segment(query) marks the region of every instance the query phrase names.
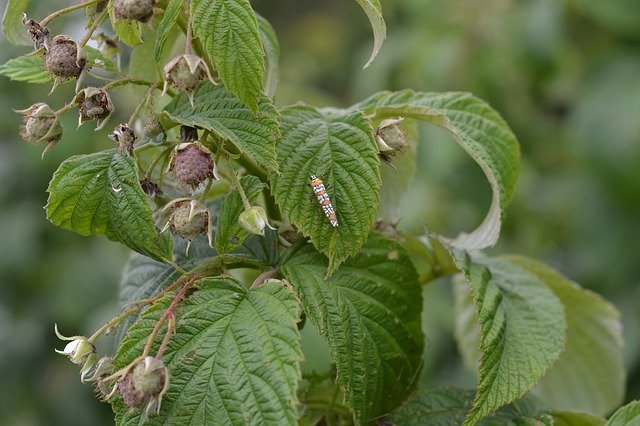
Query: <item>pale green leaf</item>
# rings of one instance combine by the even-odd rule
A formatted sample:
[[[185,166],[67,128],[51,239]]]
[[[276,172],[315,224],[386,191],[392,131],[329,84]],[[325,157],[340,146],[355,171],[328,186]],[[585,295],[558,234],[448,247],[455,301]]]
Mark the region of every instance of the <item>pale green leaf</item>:
[[[636,400],[622,407],[615,412],[609,419],[604,426],[640,426],[640,401]]]
[[[276,146],[278,161],[282,170],[281,174],[271,174],[272,191],[283,212],[314,245],[317,249],[329,257],[329,274],[336,270],[345,259],[357,253],[364,243],[373,225],[380,201],[379,196],[380,179],[377,147],[369,121],[360,112],[348,112],[337,110],[321,110],[306,106],[285,107],[280,120],[282,135]],[[339,227],[333,227],[325,216],[310,185],[310,175],[315,175],[322,179],[337,216]]]
[[[22,22],[23,16],[26,10],[30,0],[8,0],[4,13],[2,21],[2,27],[4,36],[11,44],[18,45],[32,45],[33,43],[28,34]]]
[[[89,46],[84,46],[83,48],[85,52],[87,60],[87,68],[94,67],[101,68],[110,71],[118,71],[118,68],[116,64],[113,59],[105,57],[99,50]]]
[[[8,77],[14,81],[21,81],[31,83],[48,83],[53,81],[52,75],[44,68],[44,60],[42,56],[21,56],[10,60],[0,66],[0,74]]]
[[[171,1],[166,8],[163,16],[157,28],[155,41],[154,56],[156,62],[160,62],[164,56],[165,44],[170,33],[180,14],[184,1],[185,0],[171,0]]]
[[[559,357],[564,347],[566,323],[562,306],[556,295],[535,275],[504,259],[494,259],[470,255],[463,251],[453,250],[455,262],[466,278],[474,301],[480,337],[479,345],[472,345],[468,340],[462,350],[471,350],[475,347],[480,349],[478,389],[473,406],[466,420],[465,425],[476,425],[484,416],[521,397],[534,386]]]
[[[244,206],[239,192],[236,190],[226,196],[222,204],[217,223],[217,229],[215,237],[215,244],[216,250],[220,253],[228,253],[237,249],[242,245],[249,234],[238,222],[238,218],[244,210]],[[257,199],[265,185],[259,179],[254,176],[244,176],[241,180],[241,184],[249,201],[252,203]]]
[[[374,46],[371,55],[364,68],[367,68],[373,61],[379,52],[386,37],[386,25],[383,17],[379,0],[356,0],[358,4],[362,7],[370,21],[373,30],[374,38]]]
[[[254,113],[258,112],[263,83],[265,69],[264,54],[257,18],[248,0],[191,0],[191,13],[195,35],[203,40],[206,52],[213,62],[218,73],[227,88]]]
[[[113,240],[121,242],[137,252],[158,260],[170,260],[172,248],[170,236],[160,234],[154,222],[151,209],[145,195],[140,186],[135,162],[130,156],[111,150],[91,154],[74,156],[63,162],[54,174],[48,189],[49,195],[48,203],[46,207],[48,219],[54,224],[74,231],[82,235],[104,235]]]
[[[280,46],[275,31],[269,22],[259,14],[256,14],[258,21],[263,47],[265,54],[266,68],[264,80],[264,91],[265,95],[272,99],[274,98],[279,81],[279,68]]]
[[[364,423],[392,410],[409,394],[418,375],[424,344],[421,327],[422,294],[415,270],[406,252],[396,243],[379,234],[373,233],[359,254],[345,262],[330,279],[324,279],[327,263],[325,258],[319,254],[307,243],[298,244],[287,253],[280,268],[285,276],[296,289],[307,316],[326,339],[338,373],[337,381],[344,391],[346,401],[352,409],[357,423]]]
[[[603,426],[605,423],[605,419],[601,417],[589,413],[569,411],[559,412],[550,411],[549,413],[552,417],[554,421],[554,426]]]
[[[148,416],[145,425],[193,424],[295,425],[297,416],[297,384],[300,377],[299,363],[302,358],[299,342],[300,336],[296,325],[299,319],[299,308],[293,293],[279,282],[268,283],[256,290],[247,290],[237,282],[222,278],[207,278],[197,282],[199,289],[181,304],[175,313],[178,319],[176,332],[172,337],[163,358],[171,374],[171,385],[163,399],[160,414]],[[139,356],[154,325],[169,303],[166,297],[162,302],[145,312],[138,323],[131,327],[114,360],[116,366],[120,368]],[[117,425],[141,425],[145,419],[141,412],[128,410],[120,400],[114,403]],[[157,350],[161,339],[157,339],[151,352]]]
[[[155,60],[153,43],[149,42],[145,42],[137,45],[132,50],[129,65],[129,73],[131,78],[149,81],[154,81],[160,78],[160,72],[159,67]],[[134,85],[132,89],[136,97],[142,97],[148,89],[146,86],[140,86]],[[149,28],[145,28],[143,33],[145,40],[151,40],[154,35],[153,31]]]
[[[618,310],[611,304],[598,295],[581,287],[542,263],[522,256],[506,256],[507,260],[535,275],[553,291],[563,304],[567,321],[567,336],[566,345],[561,357],[541,381],[536,391],[551,409],[566,411],[584,411],[604,416],[623,402],[625,389],[625,371],[622,350],[622,327]]]
[[[129,46],[134,46],[142,43],[140,23],[132,20],[117,20],[114,13],[113,6],[113,0],[109,2],[108,8],[110,20],[115,33],[121,41]]]
[[[475,250],[492,246],[497,241],[506,209],[512,197],[519,171],[519,144],[504,119],[485,102],[467,93],[450,92],[446,93],[428,93],[405,90],[398,92],[381,92],[352,107],[374,115],[378,119],[394,117],[403,117],[412,118],[433,124],[447,131],[478,164],[485,174],[491,186],[493,193],[490,209],[480,226],[470,233],[464,233],[449,243],[458,248],[468,250]]]
[[[208,82],[204,82],[194,94],[194,100],[195,108],[191,106],[188,96],[184,94],[175,97],[165,110],[165,115],[172,121],[183,125],[199,127],[210,131],[217,136],[232,143],[252,160],[271,171],[277,171],[278,167],[276,160],[275,147],[279,132],[276,110],[272,103],[266,96],[262,96],[258,105],[259,111],[257,117],[221,85],[215,86]]]

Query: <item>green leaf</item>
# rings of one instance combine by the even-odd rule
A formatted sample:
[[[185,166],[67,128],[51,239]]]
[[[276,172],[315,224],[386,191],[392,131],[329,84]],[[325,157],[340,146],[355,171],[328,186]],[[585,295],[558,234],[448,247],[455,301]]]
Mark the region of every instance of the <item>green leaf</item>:
[[[265,53],[266,69],[264,81],[264,92],[269,98],[274,99],[279,81],[279,68],[280,46],[275,31],[269,22],[259,14],[256,14],[258,21],[259,28],[264,51]]]
[[[153,43],[147,42],[136,45],[132,48],[129,66],[129,73],[132,79],[149,80],[153,81],[161,78],[158,65],[155,60]],[[148,89],[147,86],[132,86],[133,92],[136,97],[142,97]],[[143,33],[145,40],[151,40],[154,35],[153,31],[149,28],[145,28]]]
[[[372,233],[359,255],[349,260],[329,279],[325,280],[326,259],[306,243],[296,245],[286,254],[280,269],[297,291],[304,310],[309,318],[326,340],[338,373],[337,381],[344,390],[346,401],[352,408],[356,423],[364,423],[392,410],[410,393],[419,370],[424,344],[421,327],[422,293],[415,270],[405,250],[396,243],[379,234]]]
[[[299,363],[302,357],[297,326],[299,307],[293,293],[279,282],[269,283],[255,290],[247,290],[234,280],[222,278],[209,278],[198,281],[199,290],[183,302],[176,312],[177,328],[162,359],[171,372],[171,386],[163,399],[160,414],[147,417],[145,424],[212,424],[296,425],[297,383],[300,378]],[[168,304],[168,297],[141,315],[141,320],[130,329],[114,360],[116,367],[125,366],[140,354],[152,329]],[[139,425],[145,420],[141,412],[131,412],[119,399],[114,405],[118,425]],[[153,352],[158,348],[160,339],[156,340]]]
[[[380,179],[377,147],[369,121],[360,113],[335,110],[321,110],[306,106],[296,106],[282,109],[281,123],[282,135],[276,146],[278,160],[283,173],[271,175],[272,191],[278,204],[282,210],[304,235],[308,237],[317,249],[329,257],[329,274],[336,270],[343,261],[358,252],[366,240],[374,222],[380,201],[379,196]],[[310,186],[310,175],[315,175],[322,179],[337,216],[339,227],[333,227],[325,216]]]
[[[89,46],[83,46],[87,59],[87,66],[101,68],[110,71],[118,71],[118,68],[116,64],[113,59],[105,57],[98,49],[93,48]]]
[[[166,8],[163,16],[157,28],[156,35],[154,52],[155,62],[160,63],[164,54],[165,44],[170,33],[180,14],[184,0],[171,0],[171,1]]]
[[[625,372],[622,349],[622,326],[620,322],[620,314],[614,306],[595,293],[582,288],[559,273],[540,262],[521,256],[504,256],[503,258],[535,275],[553,291],[563,304],[568,326],[566,345],[560,359],[544,377],[537,388],[538,394],[552,409],[566,411],[584,411],[601,415],[607,414],[623,402],[625,387]]]
[[[493,193],[490,209],[481,225],[470,233],[464,233],[450,243],[455,247],[467,250],[477,250],[492,246],[498,239],[502,221],[506,213],[506,208],[512,197],[519,171],[519,145],[511,130],[499,114],[483,101],[467,93],[450,92],[446,93],[428,93],[406,90],[398,92],[380,92],[352,108],[364,110],[368,114],[374,114],[377,119],[393,117],[403,117],[412,118],[433,124],[447,131],[481,167],[490,183]]]
[[[258,105],[259,111],[257,117],[221,85],[215,86],[208,82],[201,84],[194,94],[195,109],[191,105],[188,97],[185,93],[175,97],[165,110],[165,115],[171,120],[183,125],[194,126],[209,130],[217,136],[232,143],[252,160],[271,171],[277,171],[278,167],[276,160],[275,147],[279,132],[276,110],[272,103],[266,96],[262,96]]]
[[[237,249],[242,245],[249,234],[238,222],[238,218],[244,210],[244,206],[239,192],[236,190],[226,196],[223,202],[217,223],[217,232],[215,236],[215,244],[216,250],[220,253],[229,253]],[[257,199],[265,185],[259,179],[254,176],[244,176],[241,180],[241,184],[249,201],[253,203]]]
[[[121,41],[129,46],[134,46],[142,43],[141,30],[139,22],[132,20],[116,20],[113,7],[113,1],[110,1],[108,6],[109,10],[109,17],[115,33]]]
[[[383,17],[379,0],[356,0],[358,4],[362,7],[370,21],[373,30],[374,38],[374,46],[371,55],[364,67],[365,69],[373,62],[383,44],[386,37],[386,25]]]
[[[605,423],[605,419],[590,413],[566,411],[567,412],[552,412],[548,413],[553,417],[554,422],[554,426],[603,426]]]
[[[53,81],[51,74],[44,68],[44,60],[42,56],[21,56],[10,60],[0,66],[0,74],[8,77],[14,81],[22,81],[30,83],[48,83]]]
[[[218,73],[227,88],[254,113],[258,113],[265,69],[264,55],[257,18],[248,0],[191,0],[191,13],[195,35],[203,40],[206,52],[213,62]]]
[[[91,154],[74,156],[63,162],[55,173],[48,189],[49,195],[48,203],[46,207],[48,219],[54,224],[74,231],[82,235],[104,235],[112,240],[121,242],[136,251],[157,260],[170,260],[172,248],[170,236],[160,234],[154,222],[151,209],[139,183],[135,162],[130,156],[111,150]]]
[[[640,401],[636,400],[622,407],[615,412],[609,419],[604,426],[637,426],[640,422]]]
[[[479,347],[480,353],[478,389],[473,406],[464,425],[476,425],[483,417],[500,407],[520,398],[535,385],[560,355],[564,347],[566,323],[562,306],[555,294],[534,274],[504,259],[485,258],[478,255],[472,257],[464,251],[452,250],[456,264],[465,276],[475,303],[476,318],[480,326],[480,344],[471,346],[468,340],[462,348]]]
[[[18,45],[32,45],[33,43],[28,34],[22,22],[23,16],[29,3],[29,0],[8,0],[2,20],[3,33],[5,37],[11,44]]]

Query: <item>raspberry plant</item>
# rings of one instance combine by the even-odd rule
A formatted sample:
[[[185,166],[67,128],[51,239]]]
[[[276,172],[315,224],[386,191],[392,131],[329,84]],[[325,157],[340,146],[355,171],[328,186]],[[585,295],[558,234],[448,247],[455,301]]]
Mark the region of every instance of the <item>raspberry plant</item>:
[[[300,104],[277,109],[272,102],[277,90],[279,46],[272,26],[253,10],[248,0],[88,0],[55,12],[41,20],[25,15],[29,0],[9,0],[2,24],[8,41],[34,45],[34,51],[0,65],[0,73],[16,81],[56,85],[75,79],[75,96],[57,110],[41,101],[23,110],[22,138],[49,151],[64,140],[60,116],[77,109],[80,123],[95,122],[97,130],[111,126],[114,149],[69,158],[61,164],[51,180],[46,214],[51,223],[84,235],[104,236],[135,251],[121,278],[123,310],[90,336],[58,337],[70,341],[61,352],[80,367],[81,381],[93,383],[99,398],[113,405],[117,424],[383,424],[602,424],[624,395],[619,314],[612,305],[539,262],[517,255],[490,256],[481,251],[495,245],[518,176],[519,144],[506,123],[488,104],[468,93],[380,92],[348,108],[321,108]],[[426,228],[420,236],[397,230],[391,214],[399,195],[409,184],[397,167],[415,168],[415,141],[409,137],[417,120],[444,129],[480,166],[494,192],[488,214],[477,229],[450,239]],[[426,345],[421,322],[423,285],[451,274],[457,313],[455,335],[465,362],[478,373],[478,389],[424,388],[418,379]],[[302,352],[300,329],[312,323],[326,340],[332,363],[326,375],[302,376],[299,363],[315,354]],[[130,85],[145,87],[128,123],[108,123],[115,106],[110,93]],[[86,33],[79,41],[53,31],[49,24],[61,15],[86,9]],[[373,25],[374,47],[366,69],[381,48],[386,31],[379,0],[357,0]],[[107,332],[118,329],[118,347],[114,354],[99,354],[94,343]],[[606,424],[621,425],[640,416],[636,402],[613,415]],[[331,226],[314,195],[323,203],[332,202],[338,226]],[[113,36],[97,31],[110,20]],[[317,176],[325,186],[310,186],[310,176]],[[235,270],[255,269],[253,280]],[[99,49],[86,45],[93,38]]]

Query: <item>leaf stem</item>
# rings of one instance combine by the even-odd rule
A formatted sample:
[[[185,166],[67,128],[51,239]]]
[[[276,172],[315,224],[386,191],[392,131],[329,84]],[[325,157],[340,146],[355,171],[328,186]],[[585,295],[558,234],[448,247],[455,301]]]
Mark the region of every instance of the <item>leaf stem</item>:
[[[105,8],[100,14],[94,21],[78,44],[80,47],[84,47],[92,36],[97,28],[103,21],[107,15],[108,11],[108,8]]]
[[[103,90],[114,89],[123,86],[131,84],[132,85],[153,86],[157,86],[158,82],[152,82],[144,80],[134,79],[129,78],[126,78],[113,81],[104,86],[103,85]]]
[[[40,20],[40,25],[45,26],[54,19],[63,15],[77,10],[82,9],[99,2],[103,0],[89,0],[85,2],[73,5],[63,9],[56,11],[46,17],[41,21]]]
[[[138,115],[142,109],[149,99],[154,90],[159,86],[157,82],[150,86],[141,100],[136,107],[129,120],[128,123],[129,126],[132,127]]]
[[[160,152],[153,160],[144,176],[147,178],[151,178],[153,170],[154,170],[160,160],[164,158],[173,148],[173,146],[170,146]]]

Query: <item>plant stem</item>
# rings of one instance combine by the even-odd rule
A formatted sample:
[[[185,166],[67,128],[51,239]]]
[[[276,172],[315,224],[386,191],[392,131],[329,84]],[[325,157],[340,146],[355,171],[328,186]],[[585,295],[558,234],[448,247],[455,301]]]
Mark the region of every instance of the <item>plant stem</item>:
[[[160,152],[154,159],[148,169],[144,176],[147,178],[151,178],[153,170],[154,170],[160,160],[164,158],[173,148],[174,147],[170,146],[169,147]]]
[[[103,91],[104,90],[114,89],[123,86],[131,84],[132,85],[153,86],[157,86],[158,82],[151,82],[144,80],[135,79],[127,78],[123,78],[125,79],[116,80],[109,83],[103,87]]]
[[[108,10],[106,7],[105,10],[101,12],[99,16],[95,19],[93,23],[79,43],[78,43],[80,47],[84,47],[92,36],[95,31],[105,18],[107,16]]]
[[[56,116],[60,117],[62,115],[68,111],[72,109],[76,106],[74,103],[71,103],[67,104],[55,112]]]
[[[40,20],[40,25],[45,26],[54,19],[68,13],[81,9],[86,8],[86,7],[99,2],[103,0],[90,0],[83,3],[76,4],[63,9],[57,11],[51,14],[46,17],[41,21]]]
[[[136,107],[129,120],[128,124],[131,128],[132,127],[138,114],[139,114],[142,109],[155,89],[158,87],[158,83],[153,83],[149,88],[141,100]]]

